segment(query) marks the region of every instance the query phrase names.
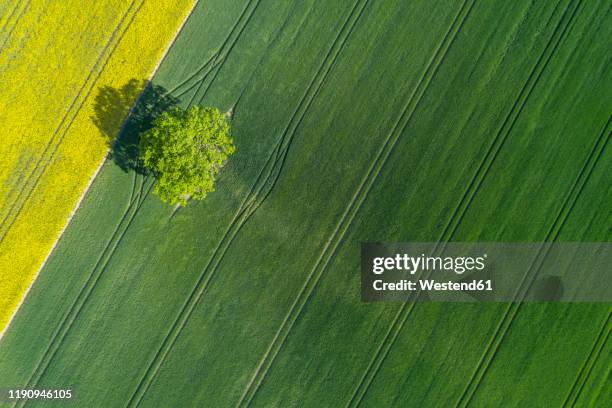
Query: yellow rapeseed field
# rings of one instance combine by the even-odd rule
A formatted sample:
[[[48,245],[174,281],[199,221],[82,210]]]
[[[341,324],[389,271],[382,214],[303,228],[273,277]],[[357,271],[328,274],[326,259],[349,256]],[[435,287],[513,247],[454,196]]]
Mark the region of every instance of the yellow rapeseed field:
[[[193,0],[100,0],[94,1],[72,0],[8,0],[0,5],[0,129],[3,141],[0,145],[0,332],[4,328],[59,234],[87,184],[107,152],[108,138],[94,123],[96,93],[103,87],[121,88],[131,80],[149,77],[193,5]],[[106,118],[105,129],[118,131],[133,101],[129,100],[122,106],[113,107],[114,117]]]

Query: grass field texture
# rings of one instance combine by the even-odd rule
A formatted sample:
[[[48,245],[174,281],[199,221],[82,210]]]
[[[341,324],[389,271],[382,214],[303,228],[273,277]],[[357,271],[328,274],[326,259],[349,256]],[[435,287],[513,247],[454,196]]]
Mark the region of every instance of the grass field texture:
[[[0,145],[0,295],[0,332],[48,253],[87,184],[106,153],[109,142],[118,132],[122,122],[160,58],[193,4],[192,0],[181,0],[177,2],[116,0],[96,1],[87,6],[81,1],[5,1],[0,11],[0,131],[8,142]],[[106,100],[104,90],[122,85],[133,78],[137,79],[122,99]]]
[[[607,1],[438,1],[364,0],[320,1],[212,0],[198,4],[153,80],[159,92],[169,92],[184,106],[201,103],[232,111],[236,151],[207,200],[176,211],[149,193],[154,180],[107,161],[0,345],[0,387],[39,388],[64,384],[72,388],[79,406],[307,406],[318,407],[611,406],[611,304],[363,304],[359,296],[360,241],[610,241],[612,192],[610,39],[612,35],[612,9]],[[120,139],[129,146],[140,126],[133,116]]]

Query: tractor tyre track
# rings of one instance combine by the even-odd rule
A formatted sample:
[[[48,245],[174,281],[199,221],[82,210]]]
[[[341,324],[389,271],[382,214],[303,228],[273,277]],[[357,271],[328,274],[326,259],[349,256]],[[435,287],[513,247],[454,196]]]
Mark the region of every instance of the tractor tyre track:
[[[604,323],[595,339],[594,343],[588,356],[580,370],[577,377],[571,387],[570,392],[563,403],[563,407],[575,407],[580,398],[583,389],[591,375],[594,367],[599,359],[601,353],[607,343],[612,328],[610,324],[612,316],[612,309],[610,309]]]
[[[31,0],[27,0],[24,2],[18,0],[13,9],[7,18],[2,27],[0,31],[4,37],[2,40],[2,44],[0,47],[0,51],[3,50],[14,31],[18,25],[18,23],[29,7]],[[8,29],[8,33],[4,36],[5,31],[11,20],[21,5],[22,7],[13,24]]]
[[[543,70],[547,65],[557,48],[553,41],[557,37],[560,41],[563,35],[556,37],[568,7],[566,7],[548,43],[529,76],[522,89],[483,158],[463,195],[454,210],[438,241],[442,243],[451,239],[457,229],[459,222],[454,222],[457,218],[461,219],[472,201],[475,195],[513,127],[531,92],[540,78]],[[416,306],[416,302],[406,302],[400,307],[390,326],[391,329],[387,331],[380,346],[376,350],[374,357],[362,378],[347,406],[358,406],[361,402],[372,382],[382,365],[408,318]],[[538,66],[552,43],[552,53],[549,53],[538,74]],[[421,293],[417,292],[413,297],[416,299]],[[458,218],[457,213],[461,213]],[[508,123],[512,124],[506,127]]]
[[[517,301],[510,303],[485,349],[476,368],[458,401],[455,407],[466,407],[474,396],[479,385],[486,374],[514,320],[523,305],[522,301],[527,293],[537,274],[536,273],[544,262],[546,258],[550,244],[544,244],[541,252],[537,255],[520,282],[515,297]],[[544,240],[547,243],[556,241],[570,213],[582,192],[609,140],[610,133],[607,129],[611,122],[610,118],[597,138],[593,147],[589,153],[583,166],[565,198],[560,210]]]
[[[342,32],[340,32],[334,40],[331,47],[303,95],[282,134],[248,195],[236,214],[199,278],[162,343],[145,372],[135,391],[126,406],[137,406],[152,383],[165,359],[193,311],[206,290],[227,250],[242,227],[259,206],[275,185],[278,178],[297,128],[333,65],[348,36],[340,40]],[[349,15],[349,19],[353,16],[357,5],[362,0],[358,0]],[[346,27],[346,21],[342,27],[341,31]]]
[[[246,391],[240,403],[245,402],[247,406],[252,400],[257,390],[262,383],[275,358],[280,351],[288,335],[316,287],[327,266],[336,253],[338,248],[358,211],[391,153],[399,138],[410,120],[444,58],[453,41],[456,34],[461,28],[473,4],[466,8],[467,1],[463,3],[453,22],[460,22],[447,31],[436,51],[432,56],[429,65],[421,77],[416,87],[390,133],[380,149],[376,158],[373,162],[342,216],[339,220],[334,231],[328,240],[319,258],[315,264],[289,312],[260,363],[258,369],[251,380],[251,384],[256,384],[254,391]],[[453,39],[449,40],[452,35]]]
[[[60,348],[67,335],[87,302],[119,245],[125,236],[142,205],[146,197],[152,189],[154,183],[149,184],[143,198],[139,192],[135,195],[130,197],[128,205],[123,215],[86,279],[74,301],[68,310],[64,315],[60,323],[54,332],[48,346],[27,383],[26,388],[35,388],[38,382],[44,375]],[[23,407],[28,402],[24,400],[14,404],[13,406]],[[145,184],[144,176],[141,187]]]

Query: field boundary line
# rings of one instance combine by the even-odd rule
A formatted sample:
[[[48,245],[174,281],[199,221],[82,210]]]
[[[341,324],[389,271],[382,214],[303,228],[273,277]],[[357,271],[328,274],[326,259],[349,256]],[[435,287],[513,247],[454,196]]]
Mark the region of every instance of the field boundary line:
[[[579,400],[584,387],[588,381],[603,349],[604,349],[611,331],[609,325],[612,315],[612,309],[610,309],[598,334],[595,339],[594,343],[575,380],[562,406],[565,407],[574,407]]]
[[[76,204],[72,210],[61,231],[58,235],[47,255],[30,283],[19,304],[15,309],[9,321],[4,328],[0,336],[0,345],[4,335],[8,330],[10,325],[17,313],[27,297],[37,278],[47,263],[61,239],[66,229],[75,215],[97,176],[108,159],[108,153],[112,147],[109,147],[107,153],[102,159],[96,170],[89,180],[87,185]],[[140,101],[147,87],[151,83],[151,79],[157,71],[162,62],[164,61],[176,38],[183,29],[185,24],[192,13],[199,0],[193,0],[191,9],[187,12],[181,24],[174,34],[166,47],[162,52],[162,56],[149,75],[149,79],[143,90],[133,104],[125,118],[117,134],[120,135],[124,130],[134,110]],[[142,200],[138,204],[138,206],[142,205],[146,196],[152,187],[152,184],[143,198],[142,194],[145,180],[143,176],[140,195]],[[134,198],[136,178],[134,180],[130,202]],[[128,204],[126,211],[130,208],[133,202]]]
[[[451,238],[460,223],[455,221],[457,213],[461,213],[460,218],[462,218],[483,181],[486,177],[488,170],[492,165],[502,147],[528,98],[531,90],[526,93],[526,97],[522,98],[523,94],[538,67],[537,62],[526,82],[506,117],[496,136],[487,151],[482,161],[450,218],[439,239],[439,244]],[[355,395],[350,399],[358,402],[354,405],[359,405],[371,383],[378,372],[409,316],[416,306],[415,302],[402,304],[389,327],[393,328],[385,334],[382,345],[378,347],[368,369],[361,380],[368,383],[364,385],[360,383],[355,392],[362,393],[357,399]],[[531,84],[533,89],[547,64],[545,63],[540,74],[536,75],[536,80]],[[499,143],[500,137],[504,132],[506,123],[512,123],[507,129],[506,135],[502,137]],[[373,374],[367,373],[376,364]],[[557,30],[555,30],[549,41],[553,40]],[[548,47],[546,47],[538,60],[545,54]],[[417,293],[414,297],[415,301],[421,293]],[[512,118],[518,105],[517,114]],[[391,344],[385,344],[390,338]],[[478,186],[472,190],[473,185]],[[481,170],[486,167],[485,172]],[[348,406],[352,405],[350,401]],[[375,361],[378,357],[379,361]]]
[[[37,277],[49,258],[70,221],[76,212],[86,193],[89,189],[95,178],[100,170],[106,159],[106,154],[105,156],[95,170],[93,175],[89,179],[83,192],[77,201],[77,203],[70,213],[68,218],[46,256],[34,276],[34,278],[30,283],[18,305],[13,312],[7,323],[0,334],[0,341],[7,330],[16,313],[19,309]],[[7,230],[0,240],[1,245],[2,240],[8,231]],[[10,208],[7,217],[8,217],[11,211]]]
[[[137,1],[133,0],[130,5],[111,34],[107,43],[98,57],[80,89],[60,121],[58,126],[49,139],[36,164],[27,177],[14,202],[9,207],[7,213],[0,222],[0,245],[8,234],[19,214],[36,188],[47,167],[51,163],[60,144],[74,122],[84,104],[88,99],[98,79],[106,67],[107,63],[138,13],[145,0],[140,0],[140,4],[134,11],[121,33],[119,33]],[[31,183],[31,188],[28,188]]]
[[[67,330],[63,334],[54,353],[56,352],[70,328],[73,322],[80,313],[82,308],[95,288],[96,284],[106,267],[119,243],[129,228],[138,211],[154,185],[154,180],[147,188],[146,194],[144,191],[146,179],[145,175],[141,177],[142,181],[140,187],[140,192],[134,196],[136,185],[136,174],[132,188],[132,194],[121,221],[117,225],[109,241],[103,250],[92,270],[93,275],[105,256],[106,260],[99,273],[84,300],[79,307]],[[162,53],[162,56],[148,77],[152,78],[159,67],[165,59],[176,38],[183,29],[199,0],[195,0],[191,8],[184,18],[181,24]],[[147,88],[152,83],[150,78],[147,83],[133,104],[125,118],[118,132],[118,136],[123,132],[134,110],[142,98]],[[130,217],[124,230],[118,236],[116,235],[120,228],[122,224],[129,212],[132,205],[136,205],[135,209]],[[70,309],[72,309],[91,280],[93,276],[91,275],[86,281],[74,302]],[[115,236],[117,236],[116,242],[111,251],[106,253]],[[101,161],[100,167],[106,162],[108,155]],[[47,354],[48,348],[43,356],[43,360]],[[84,198],[87,191],[82,194]],[[48,363],[53,359],[52,355]],[[56,242],[62,237],[60,235]],[[41,265],[39,272],[43,269]],[[74,208],[75,213],[77,208]],[[56,341],[53,338],[52,342]],[[50,344],[49,347],[54,345]]]
[[[44,268],[59,242],[70,222],[77,211],[98,174],[104,164],[105,160],[103,160],[98,166],[88,181],[84,190],[74,207],[51,247],[27,288],[3,329],[0,333],[0,345],[4,336],[25,300],[43,268]]]
[[[242,227],[248,220],[271,191],[279,177],[283,164],[297,128],[332,68],[338,55],[343,48],[346,38],[338,42],[341,33],[339,33],[314,76],[298,102],[294,111],[258,176],[220,241],[181,309],[176,319],[151,362],[133,395],[128,402],[128,406],[133,405],[138,405],[154,379],[165,359],[196,306],[205,292],[227,250]],[[257,199],[265,188],[269,188],[263,198]],[[335,44],[340,44],[334,57],[332,56]],[[324,71],[323,75],[319,74]]]
[[[537,272],[546,259],[551,242],[556,241],[575,204],[580,196],[604,150],[607,145],[609,138],[605,137],[601,148],[599,148],[600,143],[610,121],[609,119],[604,130],[596,140],[592,149],[589,153],[575,181],[570,188],[559,211],[544,240],[547,244],[543,246],[543,251],[537,254],[520,283],[515,295],[517,299],[523,298],[527,293],[536,274],[529,274],[533,269]],[[508,306],[493,335],[486,347],[475,370],[455,406],[467,406],[475,394],[480,383],[486,374],[514,320],[523,304],[513,302]]]

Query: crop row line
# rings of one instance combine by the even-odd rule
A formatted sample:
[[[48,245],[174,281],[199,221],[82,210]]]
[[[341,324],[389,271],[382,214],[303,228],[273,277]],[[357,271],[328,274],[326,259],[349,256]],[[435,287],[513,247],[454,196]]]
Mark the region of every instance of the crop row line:
[[[243,9],[237,20],[232,26],[230,30],[220,46],[215,52],[190,75],[169,91],[169,92],[180,98],[195,88],[196,90],[189,100],[188,106],[192,105],[195,98],[211,74],[213,74],[212,78],[201,97],[199,103],[203,100],[211,84],[213,83],[231,51],[251,19],[261,0],[250,0]],[[193,78],[197,80],[192,82]],[[254,4],[254,8],[250,6]],[[180,89],[186,86],[186,88]]]
[[[359,187],[338,223],[334,232],[327,242],[325,247],[296,300],[286,319],[280,328],[269,349],[274,351],[272,355],[266,354],[263,361],[267,360],[265,370],[258,381],[258,387],[262,383],[274,360],[280,351],[292,328],[315,289],[319,281],[337,250],[358,211],[391,153],[399,138],[402,134],[446,55],[457,34],[460,30],[471,9],[473,2],[466,8],[466,1],[455,18],[454,23],[447,32],[437,50],[433,55],[429,65],[425,71],[386,140],[362,181]],[[451,35],[452,39],[448,40]]]
[[[22,16],[26,11],[30,4],[30,0],[24,2],[17,0],[14,6],[4,22],[0,31],[0,36],[2,43],[0,47],[0,54],[2,54],[5,46],[8,40],[12,34]],[[19,180],[14,183],[11,183],[11,186],[5,197],[7,202],[11,200],[13,194],[18,194],[19,190]],[[21,5],[22,8],[15,20],[14,25],[9,29],[9,33],[4,37],[4,34],[8,25],[15,16],[20,7]],[[34,158],[30,157],[22,167],[26,170]],[[11,174],[21,174],[20,166],[16,165],[14,170]],[[2,222],[0,224],[0,232],[1,230]]]
[[[226,252],[241,229],[269,194],[277,182],[286,159],[289,148],[301,121],[329,72],[346,40],[348,34],[341,39],[342,29],[330,49],[300,100],[288,123],[263,167],[249,193],[238,210],[208,262],[187,299],[153,359],[145,371],[144,375],[128,402],[128,406],[137,406],[142,399],[159,370],[162,364],[199,301],[205,292]]]
[[[27,186],[32,176],[36,171],[52,143],[53,139],[57,135],[66,119],[67,115],[68,115],[78,99],[82,91],[85,87],[94,69],[104,55],[109,44],[109,41],[105,47],[101,52],[93,67],[81,88],[77,94],[76,98],[74,99],[51,138],[48,142],[42,154],[26,179],[25,183],[20,186],[22,187],[14,187],[11,192],[17,189],[17,196],[13,201],[13,202],[8,208],[6,214],[2,217],[2,221],[0,221],[0,245],[15,219],[10,222],[8,227],[3,231],[5,224],[15,210],[17,203],[21,200],[24,193],[24,190]],[[129,7],[115,30],[116,31],[129,11]],[[14,218],[18,216],[20,209],[15,213]],[[78,106],[77,113],[80,108],[80,106]],[[27,197],[23,202],[27,201]],[[28,197],[31,192],[30,190]],[[34,185],[32,189],[36,186]]]
[[[4,15],[0,16],[1,18],[0,20],[4,20],[0,29],[0,35],[4,32],[6,27],[8,24],[13,18],[20,5],[23,4],[19,1],[15,1],[13,6],[11,10],[7,15],[6,13],[6,20]],[[26,5],[27,2],[22,3]]]
[[[31,155],[27,154],[23,154],[24,160],[18,159],[13,168],[6,173],[10,175],[6,183],[9,186],[6,192],[4,192],[4,198],[6,202],[10,202],[19,194],[21,187],[21,179],[20,175],[25,172],[33,165],[35,161],[35,157]],[[0,217],[2,216],[2,212],[0,212]]]
[[[188,83],[192,80],[188,79],[183,81],[174,87],[169,90],[168,92],[174,95],[178,98],[182,97],[194,88],[203,80],[210,74],[214,66],[209,67],[213,62],[218,52],[219,51],[215,51],[204,64],[200,67],[198,71],[194,76],[198,74],[202,74],[202,77],[197,79],[190,84]],[[180,89],[188,84],[188,86],[181,90]]]
[[[270,367],[293,324],[297,318],[309,295],[303,296],[307,293],[311,292],[318,279],[315,273],[316,265],[308,275],[297,296],[294,300],[288,312],[259,363],[238,402],[236,406],[248,406],[252,401],[264,379]],[[343,25],[338,35],[337,40],[341,36],[343,32],[346,32],[338,51],[333,57],[334,62],[347,39],[351,34],[368,4],[367,0],[363,2],[358,1],[354,5],[350,15]],[[272,190],[270,188],[262,200],[265,200]],[[280,159],[284,162],[286,158],[286,150],[284,154]],[[326,242],[326,248],[330,245],[332,238]],[[337,225],[332,236],[336,234],[339,225]],[[316,263],[320,265],[320,258]]]
[[[107,64],[112,54],[118,45],[145,1],[140,0],[139,5],[134,7],[136,0],[134,0],[121,18],[119,23],[112,33],[109,39],[71,104],[61,120],[58,126],[49,139],[42,153],[34,167],[25,179],[23,186],[14,202],[9,206],[9,210],[0,223],[0,245],[10,230],[18,216],[38,184],[45,170],[52,161],[60,145],[83,105],[90,95],[94,86]]]
[[[587,383],[597,362],[598,361],[602,351],[607,343],[609,337],[612,330],[611,321],[612,313],[612,309],[610,309],[604,322],[587,357],[574,382],[567,397],[563,404],[563,407],[575,407],[585,386]]]
[[[443,52],[434,54],[428,68],[434,68],[426,71],[423,75],[393,128],[354,195],[332,234],[328,240],[319,258],[314,266],[276,335],[263,358],[256,374],[259,378],[250,380],[256,382],[256,387],[247,400],[245,406],[253,400],[255,394],[263,382],[276,357],[279,353],[295,323],[301,314],[304,307],[310,298],[327,267],[337,250],[360,207],[389,156],[399,137],[405,128],[446,53],[448,46]],[[398,125],[404,120],[404,126]],[[395,132],[398,128],[402,128],[399,132]],[[450,46],[450,42],[446,45]]]

